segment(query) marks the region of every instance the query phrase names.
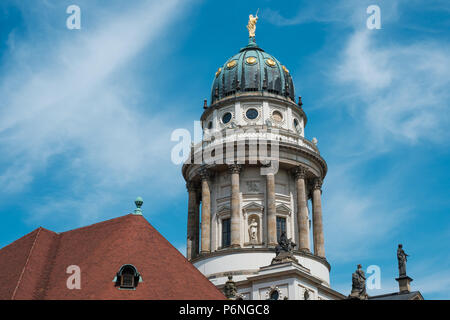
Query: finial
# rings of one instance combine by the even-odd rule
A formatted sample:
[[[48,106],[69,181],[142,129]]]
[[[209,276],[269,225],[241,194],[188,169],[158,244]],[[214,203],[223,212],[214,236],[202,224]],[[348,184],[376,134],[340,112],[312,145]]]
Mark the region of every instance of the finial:
[[[249,32],[249,38],[253,39],[254,42],[255,35],[256,25],[258,18],[257,13],[258,15],[259,7],[258,9],[255,16],[254,17],[251,13],[249,16],[249,20],[247,26],[247,28]]]
[[[206,109],[208,108],[207,103],[207,99],[204,99],[204,103],[203,108]]]
[[[137,208],[134,210],[134,214],[138,215],[142,215],[142,212],[141,207],[143,204],[143,199],[141,197],[137,197],[135,201],[135,204]]]
[[[302,97],[300,96],[299,95],[298,102],[299,107],[301,107],[303,105],[302,101]]]

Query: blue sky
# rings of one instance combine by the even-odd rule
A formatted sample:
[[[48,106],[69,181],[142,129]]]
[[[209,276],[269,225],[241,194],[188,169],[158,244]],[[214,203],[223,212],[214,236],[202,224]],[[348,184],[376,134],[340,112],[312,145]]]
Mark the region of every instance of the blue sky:
[[[368,291],[373,295],[397,290],[396,246],[401,242],[409,256],[408,273],[414,280],[413,289],[420,289],[426,298],[450,299],[450,171],[449,132],[450,58],[450,4],[446,1],[352,1],[122,1],[62,0],[22,1],[4,0],[0,5],[0,248],[40,226],[56,231],[63,231],[126,214],[134,209],[133,201],[138,194],[144,198],[144,215],[179,251],[184,251],[186,229],[187,193],[179,167],[170,161],[172,130],[183,127],[192,131],[202,112],[203,98],[209,98],[215,70],[247,43],[246,23],[249,14],[260,8],[256,42],[288,67],[294,79],[296,94],[302,96],[308,121],[305,131],[307,138],[317,137],[319,147],[330,168],[323,186],[323,197],[326,255],[332,266],[332,287],[348,295],[351,287],[351,274],[358,264],[380,266],[382,289]],[[71,3],[81,7],[81,30],[68,30],[66,9]],[[381,8],[381,30],[368,30],[366,8],[374,3]]]

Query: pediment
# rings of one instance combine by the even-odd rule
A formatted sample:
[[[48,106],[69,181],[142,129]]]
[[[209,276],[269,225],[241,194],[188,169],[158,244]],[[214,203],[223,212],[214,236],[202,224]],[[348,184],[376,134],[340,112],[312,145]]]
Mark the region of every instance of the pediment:
[[[260,204],[255,202],[251,202],[243,207],[243,211],[263,211],[265,207]]]
[[[217,213],[220,214],[225,213],[229,213],[231,210],[230,206],[228,205],[223,205],[219,207]]]
[[[290,215],[292,211],[291,208],[284,204],[278,204],[280,205],[276,206],[276,212],[278,213],[282,213]]]

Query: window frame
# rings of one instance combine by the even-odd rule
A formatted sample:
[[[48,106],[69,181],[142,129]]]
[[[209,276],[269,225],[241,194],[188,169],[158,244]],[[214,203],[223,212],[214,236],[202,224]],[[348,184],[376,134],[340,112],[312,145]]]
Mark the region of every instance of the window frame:
[[[281,216],[276,216],[276,224],[277,238],[277,242],[279,242],[282,232],[284,231],[286,234],[287,236],[287,217]],[[284,226],[284,230],[283,231],[283,226]],[[279,223],[280,220],[280,225]],[[282,222],[284,223],[281,223]]]
[[[137,271],[136,267],[130,264],[125,264],[120,267],[119,271],[118,271],[114,280],[115,284],[120,290],[136,290],[136,289],[138,285],[142,280],[142,278],[138,271]]]
[[[231,218],[227,218],[229,217],[225,218],[222,218],[221,221],[221,247],[223,248],[230,247],[231,245]],[[227,226],[227,228],[224,227]]]

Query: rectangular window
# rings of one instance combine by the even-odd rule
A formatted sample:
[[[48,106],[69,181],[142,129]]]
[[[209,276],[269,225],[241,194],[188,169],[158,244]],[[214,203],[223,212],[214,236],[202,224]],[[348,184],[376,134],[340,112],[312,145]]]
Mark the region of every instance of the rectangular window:
[[[124,288],[133,288],[134,286],[134,275],[128,274],[123,274],[121,278],[121,287]]]
[[[230,246],[231,242],[231,219],[227,218],[229,219],[223,219],[222,222],[222,247],[226,247]]]
[[[286,218],[281,217],[277,217],[276,219],[277,233],[277,241],[279,241],[280,237],[282,233],[282,232],[286,232]]]

